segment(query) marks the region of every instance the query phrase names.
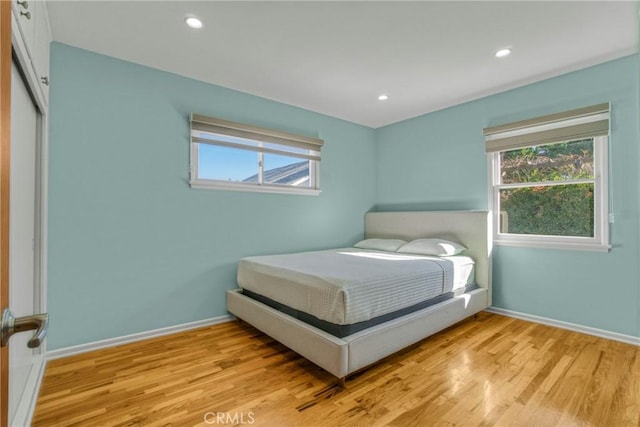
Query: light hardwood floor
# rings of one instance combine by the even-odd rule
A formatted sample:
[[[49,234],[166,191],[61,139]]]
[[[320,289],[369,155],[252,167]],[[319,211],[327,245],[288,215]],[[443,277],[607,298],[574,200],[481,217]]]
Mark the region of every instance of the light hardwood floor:
[[[36,410],[33,426],[232,425],[276,426],[559,426],[640,426],[640,348],[635,346],[487,313],[480,313],[477,319],[468,319],[401,352],[349,378],[343,391],[333,386],[335,378],[245,323],[232,322],[57,360],[48,363]]]

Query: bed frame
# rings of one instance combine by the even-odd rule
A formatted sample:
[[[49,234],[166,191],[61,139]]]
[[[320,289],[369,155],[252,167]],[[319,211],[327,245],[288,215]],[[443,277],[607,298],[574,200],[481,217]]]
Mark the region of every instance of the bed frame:
[[[343,383],[346,376],[364,368],[396,352],[483,310],[491,305],[491,268],[492,234],[489,213],[485,211],[439,211],[435,212],[389,212],[369,213],[365,214],[365,238],[397,238],[408,240],[425,237],[439,237],[460,242],[468,248],[467,253],[476,260],[475,270],[477,289],[437,304],[375,326],[345,337],[339,338],[243,295],[238,288],[227,292],[227,308],[230,312],[332,374]]]

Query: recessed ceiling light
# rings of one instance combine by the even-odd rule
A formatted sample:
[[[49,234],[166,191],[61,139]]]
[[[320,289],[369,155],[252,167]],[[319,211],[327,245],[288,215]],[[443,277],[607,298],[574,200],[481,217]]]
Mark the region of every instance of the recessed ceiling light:
[[[378,96],[378,100],[383,101],[388,100],[388,95],[384,94],[382,94]]]
[[[503,48],[505,49],[501,49],[496,52],[495,55],[498,58],[502,58],[507,56],[510,55],[511,51],[511,49],[509,48]]]
[[[190,27],[193,28],[198,29],[203,27],[203,24],[201,20],[195,17],[187,17],[185,20],[186,24]]]

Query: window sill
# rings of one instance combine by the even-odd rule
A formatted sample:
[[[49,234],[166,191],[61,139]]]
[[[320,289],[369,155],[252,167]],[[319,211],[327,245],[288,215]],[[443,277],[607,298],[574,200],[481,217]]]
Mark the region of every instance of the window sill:
[[[315,196],[320,195],[320,190],[316,189],[297,187],[288,187],[273,185],[259,185],[251,184],[231,183],[212,181],[207,181],[202,180],[198,181],[190,181],[190,187],[194,189],[220,190],[229,191],[237,191],[263,193],[270,193],[289,194]]]
[[[520,247],[533,248],[556,249],[595,252],[609,252],[612,246],[592,243],[578,243],[558,242],[536,241],[523,241],[501,240],[496,239],[492,242],[497,246],[503,246]]]

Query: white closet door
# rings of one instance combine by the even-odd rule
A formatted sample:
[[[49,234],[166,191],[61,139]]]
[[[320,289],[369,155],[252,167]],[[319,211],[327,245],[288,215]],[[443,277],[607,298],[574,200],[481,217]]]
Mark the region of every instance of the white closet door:
[[[9,306],[16,317],[31,315],[35,313],[35,259],[34,252],[36,215],[36,155],[38,112],[32,101],[21,75],[13,63],[12,68],[11,141],[10,210],[10,221]],[[27,341],[31,338],[32,332],[13,335],[9,349],[9,416],[10,424],[30,374],[34,366],[34,351],[27,347]]]

